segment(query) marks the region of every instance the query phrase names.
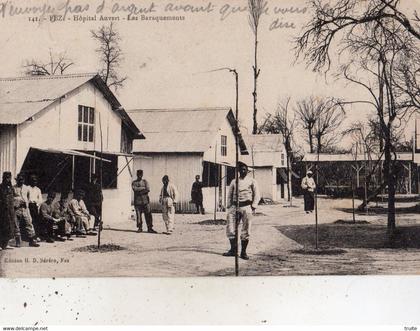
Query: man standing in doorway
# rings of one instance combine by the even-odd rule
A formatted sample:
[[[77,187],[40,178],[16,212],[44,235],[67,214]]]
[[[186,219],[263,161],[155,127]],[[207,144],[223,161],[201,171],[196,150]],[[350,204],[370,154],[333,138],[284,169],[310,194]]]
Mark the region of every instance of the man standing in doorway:
[[[196,174],[195,181],[192,185],[191,194],[191,198],[192,202],[196,205],[197,211],[196,213],[198,214],[201,212],[204,216],[205,212],[203,206],[203,196],[202,189],[203,185],[200,181],[200,176]]]
[[[313,174],[311,170],[307,171],[306,177],[304,177],[302,181],[301,186],[303,190],[304,198],[304,209],[306,213],[308,213],[313,212],[314,208],[314,192],[316,188],[316,184],[313,178]]]
[[[42,226],[39,215],[39,208],[43,201],[42,197],[42,193],[40,189],[37,185],[38,185],[38,179],[36,175],[31,175],[28,189],[28,193],[29,209],[36,235],[38,236],[36,241],[40,241],[39,236],[46,231],[42,230]]]
[[[132,182],[132,188],[134,192],[134,205],[136,213],[136,220],[139,233],[143,231],[142,213],[144,213],[148,233],[157,233],[153,228],[153,220],[151,211],[149,195],[150,189],[149,183],[143,177],[143,170],[137,170],[137,179]]]
[[[97,174],[92,174],[91,181],[86,189],[86,205],[87,209],[91,215],[95,217],[94,228],[97,232],[102,224],[101,216],[102,214],[102,209],[103,195],[101,185],[98,181],[99,177]]]
[[[25,230],[27,238],[29,239],[29,246],[34,247],[39,247],[39,245],[36,241],[36,234],[32,223],[32,219],[28,207],[29,203],[28,198],[28,187],[24,183],[25,179],[23,174],[18,174],[16,178],[16,185],[12,188],[14,188],[14,204],[17,222],[16,227],[20,227],[22,225]]]
[[[162,179],[163,185],[160,195],[159,201],[162,206],[162,217],[166,226],[166,230],[165,234],[170,235],[172,234],[174,229],[175,207],[176,206],[178,193],[176,188],[173,184],[169,182],[169,178],[166,174]]]
[[[248,166],[242,162],[238,162],[238,170],[239,174],[238,185],[238,195],[239,205],[238,214],[236,214],[236,184],[234,179],[230,185],[227,204],[228,209],[226,234],[230,242],[230,250],[222,255],[227,256],[235,256],[238,248],[235,238],[235,228],[236,218],[238,218],[238,222],[242,221],[241,237],[241,252],[240,257],[245,260],[250,259],[246,251],[249,241],[252,215],[255,214],[260,199],[260,195],[257,183],[253,178],[248,176]]]

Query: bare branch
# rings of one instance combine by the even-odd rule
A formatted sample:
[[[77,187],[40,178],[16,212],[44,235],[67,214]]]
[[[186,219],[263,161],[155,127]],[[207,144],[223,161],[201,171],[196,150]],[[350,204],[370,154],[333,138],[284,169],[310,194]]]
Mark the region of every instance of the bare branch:
[[[91,37],[98,42],[99,46],[96,51],[99,55],[102,68],[101,68],[99,73],[108,87],[112,87],[116,90],[122,87],[128,76],[121,77],[118,72],[118,71],[123,60],[123,53],[119,45],[121,38],[118,32],[115,28],[112,22],[107,26],[101,26],[97,31],[91,30]]]
[[[49,57],[48,61],[36,60],[34,59],[30,60],[26,60],[26,64],[22,66],[26,75],[32,76],[49,75],[61,75],[65,74],[70,67],[74,65],[73,61],[67,57],[65,52],[54,54],[51,49],[49,52]]]

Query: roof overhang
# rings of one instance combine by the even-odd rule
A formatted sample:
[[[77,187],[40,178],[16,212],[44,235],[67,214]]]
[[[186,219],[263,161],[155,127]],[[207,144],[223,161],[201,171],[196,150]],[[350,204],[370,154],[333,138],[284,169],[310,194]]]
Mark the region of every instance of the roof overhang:
[[[139,129],[136,125],[132,120],[113,93],[98,74],[90,80],[94,86],[100,90],[103,94],[105,98],[111,105],[113,110],[117,112],[121,118],[123,123],[129,130],[133,135],[133,139],[145,139],[145,136],[141,133]]]
[[[99,157],[78,151],[69,149],[57,149],[49,148],[45,149],[33,147],[30,148],[32,149],[40,151],[47,153],[60,154],[68,155],[72,156],[85,157],[111,163],[111,161],[107,159]]]

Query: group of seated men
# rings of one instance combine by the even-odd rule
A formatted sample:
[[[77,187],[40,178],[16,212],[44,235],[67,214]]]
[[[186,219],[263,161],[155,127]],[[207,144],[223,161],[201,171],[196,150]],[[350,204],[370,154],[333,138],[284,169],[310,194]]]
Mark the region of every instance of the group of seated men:
[[[47,196],[47,200],[40,205],[39,214],[41,226],[43,226],[40,239],[50,243],[54,242],[55,240],[59,241],[72,240],[71,238],[73,234],[77,237],[83,237],[86,235],[97,235],[94,225],[95,220],[93,215],[90,214],[83,200],[85,193],[83,190],[77,190],[73,198],[68,203],[68,194],[62,193],[59,200],[55,202],[56,194],[55,192],[49,192]]]
[[[84,201],[85,196],[85,192],[80,189],[75,191],[73,198],[69,200],[68,193],[61,193],[60,198],[56,202],[56,193],[52,191],[48,193],[46,201],[43,201],[41,190],[37,187],[37,176],[30,176],[29,185],[24,185],[25,177],[20,173],[16,178],[16,184],[12,188],[11,179],[7,186],[7,181],[3,180],[2,186],[3,200],[7,200],[7,187],[9,185],[10,189],[10,197],[9,201],[13,201],[13,206],[10,202],[10,211],[7,215],[12,215],[9,219],[14,219],[14,224],[10,225],[11,233],[11,237],[15,237],[16,247],[21,247],[21,230],[23,230],[29,241],[29,246],[34,247],[39,247],[39,242],[43,241],[50,243],[57,241],[73,240],[71,236],[82,237],[89,235],[97,235],[97,231],[100,224],[100,212],[98,213],[98,207],[93,208],[93,212],[89,212]],[[98,178],[94,178],[91,185],[94,189],[97,186],[95,182]],[[100,198],[100,203],[102,199],[102,192],[99,192]],[[7,204],[3,205],[7,208]]]

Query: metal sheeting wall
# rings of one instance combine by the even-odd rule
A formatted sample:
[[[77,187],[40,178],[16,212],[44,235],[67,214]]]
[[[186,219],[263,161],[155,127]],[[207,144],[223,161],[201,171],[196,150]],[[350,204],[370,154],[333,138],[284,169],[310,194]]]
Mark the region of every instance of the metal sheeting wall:
[[[5,171],[12,171],[13,179],[16,174],[16,150],[17,146],[16,125],[0,125],[0,176]]]
[[[202,155],[199,153],[181,153],[174,154],[168,153],[160,154],[142,154],[134,159],[134,167],[133,178],[136,179],[136,171],[141,168],[144,172],[144,177],[149,183],[151,188],[150,197],[152,209],[156,211],[161,210],[159,202],[159,197],[162,186],[162,177],[167,174],[171,181],[178,189],[179,195],[177,211],[187,212],[191,212],[195,211],[195,205],[190,203],[191,197],[191,187],[196,175],[202,175]]]

